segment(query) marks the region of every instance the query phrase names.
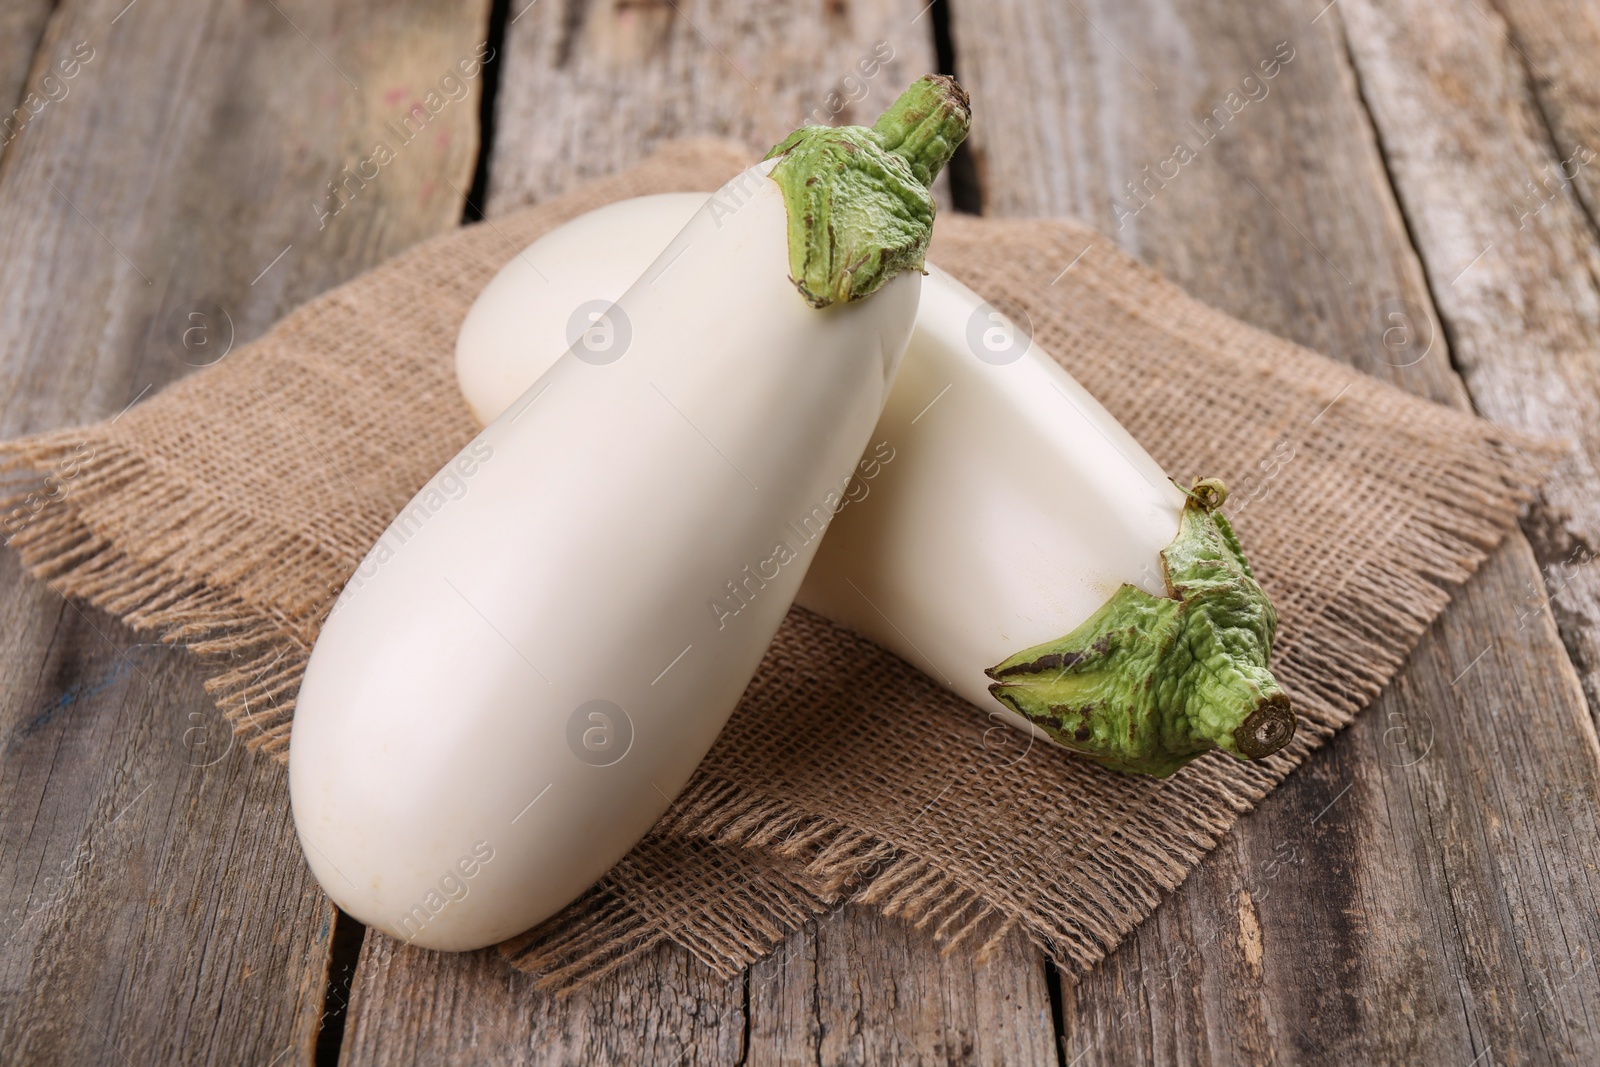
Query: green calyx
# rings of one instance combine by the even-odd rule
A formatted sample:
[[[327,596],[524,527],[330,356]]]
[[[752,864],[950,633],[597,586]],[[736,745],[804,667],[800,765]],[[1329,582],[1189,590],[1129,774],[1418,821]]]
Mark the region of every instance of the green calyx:
[[[928,188],[965,136],[971,119],[968,95],[952,78],[930,74],[918,80],[870,127],[807,126],[797,130],[773,148],[766,158],[781,158],[769,175],[782,189],[788,216],[788,245],[791,279],[809,304],[817,308],[864,299],[905,269],[922,270],[936,210]]]
[[[1289,698],[1267,668],[1277,614],[1253,575],[1230,524],[1219,510],[1227,492],[1219,480],[1196,482],[1184,507],[1177,536],[1161,553],[1168,594],[1162,598],[1125,584],[1097,612],[1067,636],[1021,652],[988,671],[991,694],[1067,747],[1116,770],[1166,777],[1213,747],[1243,759],[1260,759],[1282,748],[1293,737],[1296,722]]]

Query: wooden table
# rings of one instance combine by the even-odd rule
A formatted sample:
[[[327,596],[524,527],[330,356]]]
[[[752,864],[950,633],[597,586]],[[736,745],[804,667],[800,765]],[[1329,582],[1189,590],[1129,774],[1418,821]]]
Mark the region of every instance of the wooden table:
[[[586,993],[556,1002],[487,952],[453,957],[403,949],[336,914],[301,864],[280,767],[231,745],[190,658],[59,596],[0,553],[0,726],[0,1061],[61,1064],[692,1063],[1425,1063],[1452,1066],[1600,1062],[1600,981],[1597,977],[1600,642],[1600,371],[1600,7],[1578,0],[1208,0],[593,0],[390,0],[8,0],[0,14],[0,96],[21,106],[0,147],[0,433],[10,436],[107,417],[192,369],[178,338],[193,309],[221,309],[235,344],[256,336],[294,305],[484,208],[492,217],[638,159],[660,138],[710,132],[768,144],[805,116],[862,120],[919,72],[953,69],[974,94],[975,131],[944,195],[957,210],[1083,217],[1211,304],[1422,395],[1577,444],[1534,510],[1434,625],[1382,699],[1256,810],[1095,974],[1075,985],[1021,940],[982,966],[963,951],[941,959],[918,933],[856,909],[821,920],[739,981],[717,982],[675,950],[661,950]],[[456,63],[487,41],[495,57],[401,154],[331,217],[328,187]]]

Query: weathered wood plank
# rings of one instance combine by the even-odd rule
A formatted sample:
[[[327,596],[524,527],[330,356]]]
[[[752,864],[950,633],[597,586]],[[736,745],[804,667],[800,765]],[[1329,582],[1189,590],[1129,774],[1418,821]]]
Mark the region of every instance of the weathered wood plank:
[[[482,39],[488,3],[446,10],[422,3],[328,7],[294,3],[65,0],[54,12],[37,50],[40,62],[92,47],[71,84],[0,157],[0,432],[11,435],[107,416],[255,335],[300,300],[457,221],[477,144],[477,79],[369,182],[348,184],[350,203],[320,225],[314,206],[408,109]],[[310,1062],[324,998],[333,912],[299,858],[281,769],[234,746],[200,683],[200,671],[181,650],[147,645],[106,617],[66,603],[5,555],[0,562],[0,608],[9,622],[0,641],[0,921],[0,1044],[9,1060],[43,1063]]]
[[[1524,69],[1542,127],[1558,160],[1553,173],[1543,164],[1535,175],[1523,177],[1516,190],[1521,197],[1562,203],[1561,217],[1545,223],[1556,231],[1567,226],[1572,214],[1569,192],[1576,192],[1588,231],[1600,234],[1600,180],[1595,164],[1580,164],[1600,151],[1600,79],[1595,76],[1594,56],[1600,53],[1600,10],[1582,0],[1506,0],[1475,13],[1491,32],[1500,30]],[[1591,515],[1564,500],[1549,514],[1536,512],[1528,526],[1546,576],[1552,610],[1584,682],[1591,709],[1600,717],[1600,587],[1592,562],[1600,545]],[[1561,408],[1586,420],[1585,431],[1572,437],[1583,444],[1585,456],[1576,460],[1574,466],[1597,455],[1592,426],[1597,416],[1593,378],[1576,384],[1571,398],[1537,406]],[[1491,383],[1475,380],[1472,367],[1464,368],[1476,400],[1487,410],[1500,410]],[[1545,499],[1556,501],[1560,494],[1552,491]],[[1592,278],[1594,267],[1584,267]]]
[[[992,9],[954,8],[958,71],[974,94],[973,146],[982,179],[985,214],[1067,214],[1088,222],[1213,306],[1443,403],[1459,402],[1460,387],[1439,350],[1417,364],[1385,353],[1371,313],[1393,298],[1427,308],[1427,289],[1371,140],[1348,66],[1331,53],[1339,41],[1283,3],[1239,7],[1224,0],[1146,0],[1137,4],[1043,5],[1013,0]],[[1187,164],[1174,159],[1179,141],[1192,148]],[[1259,67],[1264,62],[1278,72],[1269,80]],[[1254,77],[1254,101],[1244,78]]]
[[[186,5],[143,0],[111,25],[117,3],[68,4],[53,18],[40,54],[65,56],[81,40],[96,50],[68,96],[0,160],[0,222],[10,253],[0,265],[0,324],[9,357],[0,373],[0,431],[10,435],[116,412],[145,387],[164,385],[212,355],[180,347],[187,312],[211,304],[227,317],[214,331],[242,342],[259,334],[287,309],[459,220],[477,146],[477,77],[406,145],[392,127],[481,43],[487,3],[476,3],[477,19],[420,5],[377,15],[348,6],[329,10],[226,0],[206,19]],[[393,146],[395,158],[366,183],[355,173],[381,140]]]
[[[1543,595],[1526,541],[1514,537],[1462,593],[1394,684],[1354,727],[1285,784],[1103,967],[1064,996],[1067,1059],[1082,1062],[1468,1062],[1492,1049],[1495,1062],[1588,1062],[1600,1054],[1592,1026],[1600,992],[1586,949],[1596,935],[1593,798],[1600,794],[1593,731],[1575,674],[1549,623],[1535,611],[1523,626],[1507,602]],[[1449,404],[1466,403],[1418,261],[1410,246],[1338,31],[1313,5],[1201,3],[1043,5],[1019,1],[953,9],[956,68],[974,94],[976,152],[988,209],[1013,214],[1060,211],[1082,215],[1211,304]],[[1389,311],[1401,312],[1411,344],[1385,347]],[[1160,169],[1182,140],[1194,157]],[[1270,81],[1259,64],[1280,59]]]
[[[3,851],[4,949],[0,953],[0,1028],[10,1060],[29,1063],[180,1062],[282,1057],[280,1063],[308,1062],[323,998],[326,950],[333,914],[297,855],[279,769],[236,748],[182,650],[143,643],[106,616],[69,606],[42,584],[23,580],[14,557],[6,556],[3,571],[7,618],[54,623],[27,627],[5,651],[11,667],[3,699],[6,737],[0,786],[0,847]]]
[[[1581,146],[1600,152],[1600,79],[1595,76],[1594,57],[1600,53],[1600,9],[1584,0],[1501,0],[1480,5],[1470,13],[1482,24],[1473,31],[1501,35],[1524,72],[1538,108],[1538,115],[1561,159],[1566,160],[1574,148]],[[1600,179],[1592,166],[1583,166],[1567,178],[1575,186],[1590,220],[1600,220]],[[1531,179],[1542,187],[1542,174]],[[1519,183],[1517,193],[1529,192]]]
[[[53,6],[48,0],[16,0],[0,7],[0,104],[13,121],[9,124],[0,115],[0,154],[23,132],[37,107],[41,114],[45,107],[39,101],[70,94],[70,85],[64,89],[59,86],[60,77],[47,88],[42,81],[44,70],[38,71],[39,85],[31,85],[29,79],[35,75],[34,65],[41,37]],[[38,95],[20,115],[11,109],[21,107],[30,88]],[[45,57],[46,70],[59,57]]]
[[[1591,58],[1581,65],[1558,44],[1557,21],[1573,43],[1600,39],[1600,11],[1523,3],[1514,9],[1542,46],[1536,61],[1508,36],[1508,29],[1491,10],[1429,1],[1377,6],[1362,1],[1341,9],[1350,47],[1408,223],[1425,262],[1440,314],[1450,331],[1452,353],[1477,407],[1500,422],[1571,441],[1577,446],[1553,474],[1529,527],[1562,632],[1582,675],[1591,707],[1600,709],[1600,568],[1590,566],[1600,546],[1600,234],[1584,197],[1600,159],[1600,81]],[[1516,612],[1520,620],[1541,608],[1541,598],[1524,594]],[[1546,61],[1566,81],[1547,83],[1539,73]]]
[[[364,943],[345,1041],[342,1064],[521,1062],[542,1065],[677,1062],[742,1064],[933,1062],[1004,1064],[1055,1063],[1053,1027],[1042,960],[1017,936],[987,964],[975,964],[969,952],[943,957],[925,935],[867,909],[849,908],[811,924],[775,955],[732,982],[719,982],[676,947],[664,946],[592,987],[562,1001],[533,989],[533,977],[509,970],[493,952],[454,956],[412,949],[372,935]]]
[[[888,102],[912,78],[935,68],[931,20],[923,3],[879,0],[804,6],[646,3],[514,6],[499,91],[488,208],[490,216],[636,162],[661,138],[713,133],[768,144],[802,121],[860,121]],[[790,958],[822,959],[821,971],[796,963],[751,992],[749,1062],[878,1062],[892,1053],[968,1062],[1049,1063],[1055,1060],[1043,960],[1018,938],[1005,943],[988,969],[974,967],[971,948],[942,959],[918,935],[863,911],[827,919],[789,945]],[[712,992],[662,968],[683,966],[671,948],[621,971],[603,989],[561,1002],[538,996],[522,978],[508,978],[474,956],[453,961],[369,944],[362,955],[345,1049],[346,1063],[382,1063],[446,1057],[466,1025],[494,1049],[528,1049],[531,1062],[574,1062],[577,1055],[652,1063],[693,1047],[693,1062],[729,1062],[745,1054],[742,1042],[675,1037],[682,997],[712,1003]],[[419,1026],[410,1022],[442,998],[474,1003],[486,1022]],[[612,1001],[630,1004],[629,1025],[619,1028]],[[742,998],[706,1010],[744,1015]],[[882,64],[869,78],[859,65],[875,58]]]
[[[1048,986],[1043,962],[1019,932],[989,962],[977,963],[970,949],[943,956],[927,935],[867,908],[849,907],[806,926],[774,955],[752,967],[749,974],[750,1045],[744,1063],[757,1067],[798,1062],[861,1065],[896,1063],[1053,1064],[1057,1060]]]
[[[514,4],[496,110],[496,143],[489,178],[489,214],[549,197],[593,177],[615,172],[642,159],[660,139],[712,134],[767,147],[806,121],[834,124],[869,121],[915,77],[936,69],[931,17],[917,0],[809,0],[801,4],[737,2],[733,0],[620,0],[616,3],[576,0],[563,4]]]
[[[561,1001],[534,988],[535,977],[511,969],[493,949],[467,954],[444,954],[414,948],[369,932],[362,948],[340,1062],[345,1067],[367,1064],[454,1064],[511,1063],[532,1065],[731,1064],[741,1061],[744,1043],[744,979],[722,982],[676,947],[663,946],[596,984]]]

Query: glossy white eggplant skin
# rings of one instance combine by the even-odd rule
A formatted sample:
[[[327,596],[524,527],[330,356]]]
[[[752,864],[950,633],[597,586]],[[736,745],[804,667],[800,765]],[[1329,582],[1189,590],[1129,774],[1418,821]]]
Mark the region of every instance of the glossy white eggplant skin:
[[[791,525],[845,487],[880,413],[915,318],[921,276],[907,271],[861,303],[813,311],[788,280],[785,206],[765,163],[727,186],[722,203],[743,203],[734,214],[698,211],[619,301],[632,341],[611,363],[564,353],[397,518],[349,584],[319,636],[297,701],[289,763],[293,816],[311,868],[332,899],[362,922],[424,947],[463,950],[491,944],[536,924],[581,894],[639,840],[683,786],[737,703],[791,602],[818,542],[795,537]]]
[[[978,359],[969,346],[969,322],[993,311],[971,290],[930,263],[910,348],[872,439],[890,442],[895,456],[834,521],[797,600],[889,648],[997,718],[1044,739],[1048,736],[991,697],[986,670],[1022,650],[1071,633],[1126,583],[1165,595],[1160,553],[1176,535],[1185,497],[1135,439],[1036,343],[1012,362],[997,365]]]
[[[1070,633],[1126,582],[1158,595],[1165,593],[1159,554],[1176,535],[1185,496],[1130,434],[1035,342],[1010,362],[987,362],[974,350],[972,324],[1005,326],[978,295],[930,263],[906,359],[871,441],[888,443],[893,459],[868,458],[875,477],[857,480],[850,503],[835,517],[797,600],[889,648],[998,719],[1047,741],[1048,735],[990,697],[986,670],[1022,650]],[[483,292],[467,319],[457,346],[458,379],[474,406],[488,416],[504,408],[558,350],[535,351],[498,326],[511,313],[560,323],[592,292],[604,293],[624,286],[653,259],[655,250],[632,235],[666,230],[692,215],[708,194],[679,193],[636,198],[595,210],[540,238],[525,253],[548,268],[549,284],[530,282],[512,264]]]
[[[567,332],[575,310],[598,299],[614,303],[683,228],[708,198],[707,193],[670,193],[626,199],[571,220],[548,233],[508,262],[477,298],[457,335],[458,379],[463,394],[480,425],[487,425],[553,363],[572,343]],[[596,248],[620,244],[626,267],[613,257],[595,254]]]

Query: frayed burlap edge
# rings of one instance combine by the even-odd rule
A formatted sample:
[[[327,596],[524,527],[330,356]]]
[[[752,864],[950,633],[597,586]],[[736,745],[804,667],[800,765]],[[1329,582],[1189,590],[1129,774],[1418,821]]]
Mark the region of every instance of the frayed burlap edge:
[[[502,955],[519,969],[536,975],[536,986],[563,996],[602,978],[668,939],[679,945],[715,975],[729,979],[764,956],[804,922],[827,911],[835,903],[819,895],[794,868],[761,853],[698,840],[676,840],[663,835],[658,827],[595,886],[547,922],[497,946]],[[704,912],[670,914],[648,890],[653,871],[677,869],[687,858],[688,853],[746,889],[736,921],[722,908],[716,922],[706,922]]]
[[[173,570],[162,561],[134,558],[94,531],[81,513],[81,504],[112,496],[166,512],[167,523],[193,537],[227,537],[232,532],[214,509],[153,492],[144,461],[113,442],[95,426],[0,443],[0,471],[26,471],[34,476],[0,500],[0,515],[12,517],[9,541],[30,573],[64,597],[75,597],[115,616],[136,631],[153,633],[166,643],[182,645],[203,659],[209,676],[203,685],[245,746],[286,762],[295,695],[313,640],[285,618],[272,618],[243,600]],[[70,496],[55,496],[46,480],[71,464]]]

